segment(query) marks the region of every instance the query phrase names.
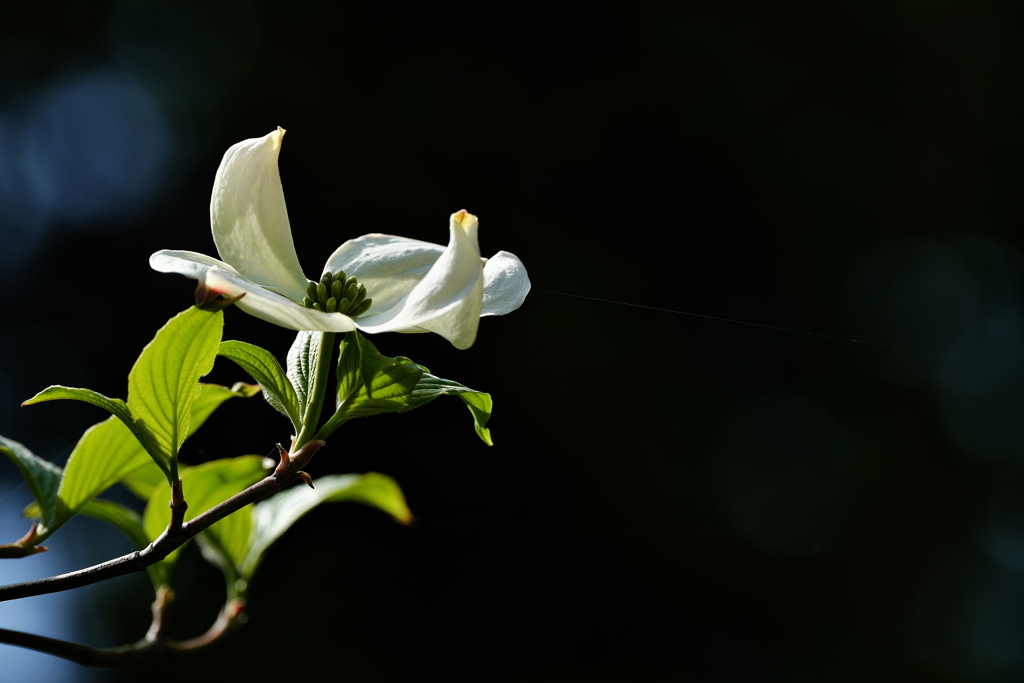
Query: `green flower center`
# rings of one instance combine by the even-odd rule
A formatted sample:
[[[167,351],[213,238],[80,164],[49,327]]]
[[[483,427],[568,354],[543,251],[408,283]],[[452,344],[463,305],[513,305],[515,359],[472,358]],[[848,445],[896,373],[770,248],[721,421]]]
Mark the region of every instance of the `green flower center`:
[[[345,271],[339,271],[336,275],[326,271],[319,282],[310,282],[307,287],[306,296],[302,302],[305,307],[330,313],[337,312],[342,313],[354,318],[366,312],[372,304],[372,299],[366,298],[366,287],[358,283],[356,276],[346,277]]]

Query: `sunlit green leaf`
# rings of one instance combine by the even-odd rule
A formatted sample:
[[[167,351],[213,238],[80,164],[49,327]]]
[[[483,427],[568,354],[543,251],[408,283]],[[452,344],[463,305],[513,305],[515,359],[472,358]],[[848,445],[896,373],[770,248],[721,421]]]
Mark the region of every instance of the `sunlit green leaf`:
[[[24,406],[31,405],[47,401],[65,399],[83,401],[99,407],[116,416],[126,423],[131,423],[131,414],[125,402],[120,399],[107,397],[97,392],[87,389],[52,385],[21,404]]]
[[[58,520],[62,523],[79,509],[83,504],[111,486],[131,471],[147,466],[155,471],[163,479],[145,450],[129,429],[118,418],[112,417],[89,428],[82,436],[69,458],[65,468],[58,494],[63,504],[64,519]]]
[[[198,379],[212,368],[223,324],[223,312],[203,310],[193,307],[172,318],[143,350],[129,374],[128,402],[108,397],[87,389],[52,386],[22,404],[27,405],[55,399],[71,399],[84,401],[103,408],[121,420],[165,473],[170,481],[173,477],[178,449],[188,433],[192,407],[199,395]]]
[[[166,479],[152,461],[136,438],[120,420],[112,417],[86,430],[71,454],[64,469],[58,492],[59,503],[57,517],[48,525],[50,533],[78,511],[84,503],[94,498],[112,485],[129,477],[135,482],[146,482],[144,499],[148,499],[157,483],[167,490]],[[218,406],[230,398],[258,394],[258,388],[250,385],[238,385],[232,388],[211,384],[201,384],[201,394],[193,405],[189,429],[189,435],[200,427]]]
[[[255,505],[252,514],[254,528],[248,551],[238,566],[239,574],[243,579],[251,579],[268,548],[304,515],[321,503],[346,501],[357,502],[382,510],[404,525],[412,522],[412,515],[407,506],[401,490],[393,479],[384,475],[372,472],[361,475],[329,475],[315,480],[315,490],[302,486],[295,486]]]
[[[254,345],[239,341],[225,341],[220,344],[218,354],[233,361],[261,385],[264,396],[270,405],[290,419],[297,435],[299,432],[301,424],[300,402],[292,383],[274,356],[264,349]]]
[[[83,401],[104,409],[120,420],[135,436],[165,472],[168,472],[166,459],[162,457],[159,447],[145,427],[134,420],[126,403],[120,399],[107,397],[92,390],[54,385],[44,390],[21,405],[25,406],[52,400],[66,399]]]
[[[237,397],[248,398],[260,393],[259,386],[239,383],[229,388],[221,385],[200,383],[201,394],[193,406],[189,429],[189,437],[202,426],[215,409],[228,399]],[[167,491],[167,481],[156,468],[140,467],[122,475],[118,481],[140,498],[148,501],[154,489],[159,485]],[[184,471],[183,465],[179,462],[179,474]]]
[[[130,373],[127,406],[136,423],[142,425],[152,436],[166,467],[175,470],[178,451],[189,431],[192,408],[200,393],[198,380],[212,369],[220,341],[223,324],[223,313],[193,307],[172,318],[143,350]]]

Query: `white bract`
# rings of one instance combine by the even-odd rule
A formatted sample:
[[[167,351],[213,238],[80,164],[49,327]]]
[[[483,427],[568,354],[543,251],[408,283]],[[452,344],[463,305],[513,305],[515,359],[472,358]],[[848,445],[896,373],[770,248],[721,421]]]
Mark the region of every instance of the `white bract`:
[[[190,251],[161,250],[150,257],[150,266],[159,272],[175,272],[202,281],[207,290],[238,299],[236,305],[249,314],[290,329],[347,332],[358,328],[366,332],[436,332],[462,350],[474,343],[480,316],[507,314],[520,306],[531,288],[523,263],[511,253],[501,251],[488,259],[481,258],[477,239],[478,219],[464,210],[451,215],[448,247],[375,232],[343,243],[328,259],[323,271],[356,276],[373,301],[368,311],[354,319],[341,313],[327,313],[302,305],[309,281],[304,275],[296,255],[278,169],[278,158],[284,130],[280,128],[264,137],[246,140],[228,149],[217,172],[211,202],[212,232],[221,260]]]

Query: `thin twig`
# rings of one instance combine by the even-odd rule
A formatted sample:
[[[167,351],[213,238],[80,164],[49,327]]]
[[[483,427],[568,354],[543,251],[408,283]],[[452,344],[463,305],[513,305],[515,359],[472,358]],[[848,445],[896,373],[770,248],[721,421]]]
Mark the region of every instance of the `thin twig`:
[[[214,624],[201,636],[185,641],[176,641],[148,636],[134,644],[116,648],[97,648],[52,638],[6,629],[0,629],[0,642],[31,649],[66,659],[85,666],[115,666],[134,661],[146,660],[193,652],[206,647],[220,639],[243,622],[244,602],[239,600],[231,600],[223,608]]]

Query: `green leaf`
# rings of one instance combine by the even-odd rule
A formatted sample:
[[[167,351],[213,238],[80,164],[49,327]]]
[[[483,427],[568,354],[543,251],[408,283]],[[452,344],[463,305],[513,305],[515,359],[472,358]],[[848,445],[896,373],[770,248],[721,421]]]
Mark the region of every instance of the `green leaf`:
[[[103,521],[115,527],[127,536],[137,551],[149,546],[149,541],[143,529],[142,518],[137,513],[126,507],[107,500],[93,499],[82,505],[80,511],[81,513]],[[147,568],[155,588],[168,583],[167,567],[162,563],[157,563]]]
[[[338,405],[360,403],[360,397],[371,404],[380,399],[387,402],[383,409],[359,414],[355,405],[350,405],[348,411],[352,417],[362,414],[375,414],[381,412],[391,412],[404,409],[407,402],[404,398],[411,390],[424,370],[406,357],[391,358],[383,355],[356,330],[346,334],[339,360],[338,377]],[[347,352],[350,358],[345,358]]]
[[[190,468],[181,474],[183,493],[188,505],[184,518],[187,521],[257,482],[266,475],[265,460],[262,456],[251,455],[217,460]],[[156,539],[166,528],[170,520],[169,491],[159,486],[151,495],[143,515],[143,527],[147,537],[151,541]],[[225,546],[248,543],[249,515],[244,513],[228,516],[203,533],[215,533],[223,537]],[[169,568],[176,559],[179,551],[175,550],[164,561]]]
[[[42,514],[42,522],[44,526],[50,523],[57,515],[57,491],[62,470],[58,467],[36,455],[23,445],[16,441],[0,437],[0,451],[5,455],[17,466],[27,483],[30,491],[38,504]]]
[[[171,481],[175,480],[176,460],[181,443],[188,433],[192,407],[201,392],[197,380],[212,369],[223,325],[222,311],[208,311],[193,307],[172,318],[143,350],[129,374],[128,402],[113,399],[87,389],[52,386],[22,404],[27,405],[55,399],[71,399],[84,401],[105,409],[121,420]]]
[[[357,502],[382,510],[401,523],[409,524],[413,519],[401,490],[395,481],[386,475],[371,472],[361,475],[329,475],[315,480],[315,490],[302,486],[290,488],[256,504],[252,510],[253,534],[243,561],[238,564],[238,574],[245,580],[251,579],[268,548],[303,516],[321,503],[346,501]]]
[[[341,408],[351,396],[357,394],[359,390],[365,386],[362,352],[364,341],[368,349],[377,350],[357,331],[346,333],[341,343],[336,376],[337,380],[337,399],[336,408]],[[379,351],[375,356],[380,357]],[[376,371],[375,367],[371,373]]]
[[[254,345],[239,341],[225,341],[220,344],[218,354],[233,361],[261,385],[264,396],[270,405],[290,419],[297,435],[300,431],[301,421],[300,402],[292,383],[274,356],[264,349]]]
[[[135,435],[140,442],[147,445],[147,450],[156,449],[156,445],[147,431],[135,422],[126,403],[120,399],[107,397],[97,392],[87,389],[52,385],[33,397],[22,403],[22,407],[47,401],[65,399],[82,401],[102,408],[122,421]]]
[[[338,394],[337,410],[315,437],[323,440],[348,419],[390,412],[398,412],[408,409],[413,389],[424,372],[422,368],[405,357],[392,358],[383,355],[357,331],[347,333],[342,343],[337,372]]]
[[[260,393],[259,386],[239,383],[229,388],[221,385],[200,383],[201,392],[199,398],[193,406],[189,429],[189,437],[201,427],[216,408],[231,398],[249,398]],[[155,487],[166,485],[166,481],[157,468],[141,467],[124,473],[119,481],[134,494],[143,500],[149,500]],[[183,466],[179,461],[179,474],[184,471]]]
[[[83,401],[102,408],[128,424],[132,422],[131,413],[123,400],[107,397],[97,392],[87,389],[52,385],[21,404],[25,406],[52,400],[66,399]]]
[[[457,395],[467,406],[473,416],[477,434],[487,445],[494,445],[486,425],[492,410],[491,395],[468,388],[459,383],[429,374],[425,368],[404,357],[385,357],[367,340],[357,332],[349,332],[342,343],[338,369],[338,409],[317,435],[317,439],[324,439],[348,419],[390,412],[399,412],[419,407],[442,395]]]
[[[310,331],[299,331],[287,355],[287,376],[291,382],[296,393],[299,408],[298,412],[300,416],[305,414],[310,387],[313,382],[313,376],[319,360],[321,333]]]
[[[113,417],[92,427],[83,434],[65,466],[58,493],[59,502],[58,517],[50,527],[51,532],[78,511],[82,505],[116,483],[134,475],[134,482],[146,482],[144,498],[148,500],[154,485],[165,483],[165,479],[151,461],[141,444],[122,422]],[[230,398],[253,396],[259,389],[250,385],[237,385],[231,388],[213,384],[200,384],[201,394],[193,405],[189,426],[189,436],[201,426],[217,407]]]
[[[159,448],[148,431],[134,420],[126,403],[120,399],[110,398],[91,390],[54,385],[44,390],[21,405],[25,406],[51,400],[66,399],[83,401],[102,408],[120,420],[135,436],[165,473],[169,476],[168,464],[162,459]]]
[[[456,395],[466,404],[474,418],[475,430],[479,437],[489,446],[494,446],[489,431],[486,426],[492,411],[492,400],[490,394],[470,389],[459,383],[424,373],[422,377],[413,390],[409,408],[416,408],[442,395]]]
[[[157,471],[146,451],[128,428],[118,418],[112,417],[91,427],[85,432],[72,452],[65,467],[58,494],[63,504],[63,515],[57,524],[62,524],[86,503],[133,471],[148,466]]]
[[[169,472],[169,480],[173,479],[178,452],[189,431],[192,407],[200,395],[198,380],[212,369],[222,333],[224,314],[220,311],[210,311],[193,307],[172,318],[143,350],[130,373],[127,405],[136,424],[141,426],[150,434],[158,454],[147,448],[161,466]]]

